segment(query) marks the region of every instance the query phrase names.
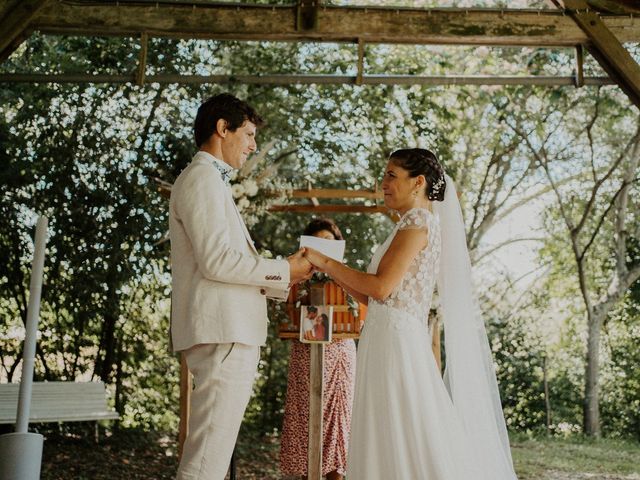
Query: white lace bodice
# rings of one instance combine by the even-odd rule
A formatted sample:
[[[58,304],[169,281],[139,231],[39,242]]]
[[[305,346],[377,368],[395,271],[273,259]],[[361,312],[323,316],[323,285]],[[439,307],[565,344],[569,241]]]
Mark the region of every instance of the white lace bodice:
[[[428,245],[416,256],[399,284],[384,302],[379,302],[371,298],[369,300],[370,305],[377,303],[401,310],[424,323],[427,324],[429,312],[438,271],[441,248],[441,242],[439,218],[428,210],[421,208],[414,208],[404,214],[384,243],[377,249],[366,272],[371,273],[376,273],[380,262],[396,234],[399,230],[414,229],[424,229],[428,231]]]

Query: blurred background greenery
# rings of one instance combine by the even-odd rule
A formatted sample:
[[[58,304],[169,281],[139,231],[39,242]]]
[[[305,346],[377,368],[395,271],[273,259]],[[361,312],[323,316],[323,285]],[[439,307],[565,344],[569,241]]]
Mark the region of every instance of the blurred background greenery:
[[[36,380],[104,380],[122,419],[114,428],[161,432],[177,432],[179,363],[168,347],[170,292],[169,244],[166,240],[168,201],[158,193],[156,178],[171,183],[196,151],[190,130],[198,104],[208,96],[227,90],[251,102],[268,122],[259,133],[259,144],[269,146],[257,174],[279,159],[269,176],[292,187],[374,189],[391,151],[402,146],[423,146],[435,150],[461,190],[479,297],[495,359],[507,423],[517,439],[535,436],[579,437],[584,429],[585,373],[590,322],[599,324],[599,423],[603,437],[640,441],[640,281],[622,282],[620,271],[635,272],[640,264],[639,201],[640,116],[617,87],[530,87],[294,85],[286,86],[243,85],[5,84],[0,91],[0,185],[0,381],[19,381],[34,226],[37,213],[51,217],[36,366]],[[147,71],[184,74],[355,73],[357,46],[345,44],[310,44],[152,39]],[[366,73],[439,74],[571,74],[571,51],[528,48],[394,46],[367,46]],[[48,37],[35,34],[0,66],[0,71],[119,73],[135,70],[138,45],[135,39]],[[270,336],[262,354],[254,396],[246,414],[242,436],[267,442],[277,441],[282,419],[289,345],[275,331],[284,309],[270,303]],[[333,216],[347,238],[347,263],[362,269],[393,226],[385,215],[342,214]],[[253,237],[263,250],[274,256],[292,253],[310,214],[260,212],[250,222]],[[599,73],[592,61],[586,71]]]

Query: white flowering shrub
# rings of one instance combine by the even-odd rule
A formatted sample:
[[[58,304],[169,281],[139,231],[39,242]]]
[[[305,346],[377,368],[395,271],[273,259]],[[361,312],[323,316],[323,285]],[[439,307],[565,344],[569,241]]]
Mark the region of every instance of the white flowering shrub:
[[[267,154],[276,142],[270,142],[257,154],[247,161],[241,169],[233,173],[231,183],[232,194],[237,206],[249,228],[258,223],[263,216],[267,213],[270,206],[279,203],[285,202],[290,195],[292,188],[290,184],[278,176],[278,169],[283,157],[279,155],[280,161],[270,161]]]

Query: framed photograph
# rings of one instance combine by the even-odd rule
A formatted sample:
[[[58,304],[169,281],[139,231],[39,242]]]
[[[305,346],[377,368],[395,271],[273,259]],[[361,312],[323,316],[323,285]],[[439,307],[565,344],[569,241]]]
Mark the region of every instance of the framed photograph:
[[[333,307],[328,305],[301,305],[300,330],[300,341],[304,343],[328,343],[331,341],[333,325]]]

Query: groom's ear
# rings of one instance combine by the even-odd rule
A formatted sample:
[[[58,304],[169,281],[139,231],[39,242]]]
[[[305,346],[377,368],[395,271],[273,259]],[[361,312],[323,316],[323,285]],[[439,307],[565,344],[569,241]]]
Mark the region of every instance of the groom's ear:
[[[225,138],[228,131],[228,122],[224,119],[221,118],[217,120],[216,125],[216,132],[220,137]]]

